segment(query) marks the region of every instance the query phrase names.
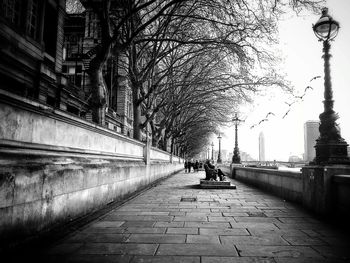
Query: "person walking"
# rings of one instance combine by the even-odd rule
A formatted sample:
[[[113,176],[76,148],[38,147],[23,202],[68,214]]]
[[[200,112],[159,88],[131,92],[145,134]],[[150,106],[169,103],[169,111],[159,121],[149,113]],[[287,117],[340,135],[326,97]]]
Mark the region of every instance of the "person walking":
[[[196,162],[194,164],[194,171],[197,172],[198,172],[199,168],[199,163],[197,159]]]
[[[190,159],[187,164],[188,172],[189,174],[191,171],[192,161],[191,163]]]

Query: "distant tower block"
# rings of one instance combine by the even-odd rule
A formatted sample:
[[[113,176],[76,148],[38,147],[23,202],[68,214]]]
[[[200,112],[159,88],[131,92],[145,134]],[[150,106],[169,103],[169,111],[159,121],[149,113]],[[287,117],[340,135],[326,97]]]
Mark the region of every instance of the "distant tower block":
[[[318,139],[319,135],[319,121],[307,121],[304,125],[304,161],[308,162],[312,161],[315,157],[316,152],[315,151],[316,139]]]
[[[265,140],[263,132],[260,132],[259,137],[259,161],[265,161]]]

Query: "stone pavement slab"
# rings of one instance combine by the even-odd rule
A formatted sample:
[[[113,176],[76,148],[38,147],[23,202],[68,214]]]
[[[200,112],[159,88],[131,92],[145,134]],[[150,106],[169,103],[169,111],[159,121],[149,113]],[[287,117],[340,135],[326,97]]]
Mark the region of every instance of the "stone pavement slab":
[[[220,239],[223,245],[224,244],[245,245],[265,246],[278,245],[289,245],[282,237],[275,235],[271,235],[269,236],[221,236]]]
[[[155,252],[159,245],[157,244],[139,244],[119,243],[87,243],[77,250],[77,254],[94,255],[100,254],[105,255],[111,255],[115,254],[120,255],[154,255]]]
[[[287,202],[267,193],[230,179],[237,189],[202,189],[198,187],[199,179],[204,177],[204,172],[197,173],[180,173],[166,179],[120,206],[51,245],[49,249],[36,256],[46,262],[115,262],[138,263],[142,262],[189,263],[309,263],[341,263],[350,262],[350,242],[349,235],[313,216],[297,205]]]
[[[259,257],[209,257],[203,256],[202,259],[201,263],[275,263],[275,261],[273,258]]]
[[[200,257],[198,256],[135,256],[131,262],[132,263],[200,263]]]
[[[185,243],[186,237],[186,235],[182,235],[164,234],[153,234],[149,233],[147,234],[132,234],[128,237],[130,238],[125,239],[125,242],[136,243],[150,243],[152,244],[169,243],[173,244],[178,243]]]
[[[147,227],[128,227],[124,229],[124,233],[142,234],[164,234],[167,229],[168,228],[163,228],[159,227],[155,228]]]
[[[279,246],[259,245],[261,246],[253,245],[255,246],[247,245],[237,245],[237,248],[241,256],[254,256],[277,257],[288,257],[293,258],[300,257],[298,258],[305,257],[307,258],[311,257],[318,258],[324,258],[320,254],[310,247],[306,246]]]
[[[156,255],[186,255],[209,256],[209,255],[216,256],[239,256],[234,246],[229,246],[213,244],[162,244],[161,243]]]
[[[186,243],[191,243],[212,244],[220,244],[219,236],[211,235],[187,235]]]

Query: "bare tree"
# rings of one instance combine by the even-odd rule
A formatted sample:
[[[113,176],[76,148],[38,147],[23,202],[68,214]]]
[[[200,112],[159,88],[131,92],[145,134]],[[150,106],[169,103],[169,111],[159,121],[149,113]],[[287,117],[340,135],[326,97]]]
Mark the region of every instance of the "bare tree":
[[[303,7],[315,11],[325,1],[311,0],[210,0],[127,0],[119,1],[105,0],[101,1],[81,0],[83,4],[90,6],[99,16],[101,28],[101,43],[96,49],[96,56],[91,60],[89,72],[92,83],[92,91],[93,121],[103,125],[106,105],[108,100],[102,70],[111,51],[128,53],[128,72],[133,92],[134,108],[134,138],[141,139],[141,128],[150,123],[154,128],[154,134],[165,133],[164,138],[170,135],[180,141],[179,130],[171,126],[183,125],[196,110],[198,102],[190,97],[181,98],[184,88],[191,94],[200,98],[223,92],[233,91],[237,102],[241,99],[249,99],[248,93],[260,87],[278,86],[288,88],[282,77],[277,74],[278,58],[268,46],[277,42],[277,23],[281,14],[291,8],[299,12]],[[165,120],[157,123],[154,120],[160,110]],[[144,107],[146,118],[145,122],[141,123],[141,111]],[[177,115],[179,111],[184,111],[188,116]],[[216,127],[207,122],[205,127]],[[220,115],[218,110],[208,108]],[[197,122],[193,127],[199,127]],[[170,96],[174,91],[174,97]]]

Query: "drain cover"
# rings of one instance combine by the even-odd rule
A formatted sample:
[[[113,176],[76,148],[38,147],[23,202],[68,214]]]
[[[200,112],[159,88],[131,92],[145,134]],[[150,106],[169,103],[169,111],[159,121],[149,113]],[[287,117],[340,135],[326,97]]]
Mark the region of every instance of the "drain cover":
[[[181,197],[181,202],[196,202],[197,201],[197,197]]]
[[[262,212],[248,212],[249,217],[266,217],[266,215]]]

